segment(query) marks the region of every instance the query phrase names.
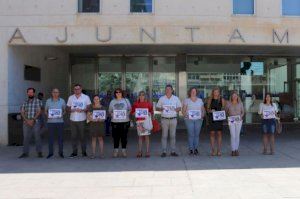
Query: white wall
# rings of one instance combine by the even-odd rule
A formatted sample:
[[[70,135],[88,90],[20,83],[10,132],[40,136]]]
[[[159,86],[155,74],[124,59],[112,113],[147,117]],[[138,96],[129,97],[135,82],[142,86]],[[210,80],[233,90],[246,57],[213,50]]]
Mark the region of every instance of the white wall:
[[[34,87],[36,90],[36,94],[39,92],[43,92],[47,98],[50,94],[51,88],[58,87],[61,91],[62,97],[66,98],[68,94],[68,54],[61,50],[57,48],[53,47],[47,47],[20,46],[16,47],[9,47],[8,72],[8,107],[8,112],[19,112],[20,105],[26,98],[26,89],[29,87]],[[24,65],[34,66],[41,68],[41,81],[39,82],[24,80]],[[56,57],[58,60],[46,60],[45,57]]]

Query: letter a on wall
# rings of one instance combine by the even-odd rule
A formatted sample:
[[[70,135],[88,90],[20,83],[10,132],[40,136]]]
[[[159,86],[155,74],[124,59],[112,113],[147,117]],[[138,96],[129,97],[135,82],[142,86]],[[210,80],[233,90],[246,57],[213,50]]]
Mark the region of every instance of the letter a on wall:
[[[19,28],[17,28],[14,32],[12,36],[9,41],[9,45],[10,44],[14,41],[16,40],[21,41],[24,43],[27,43],[24,37]]]

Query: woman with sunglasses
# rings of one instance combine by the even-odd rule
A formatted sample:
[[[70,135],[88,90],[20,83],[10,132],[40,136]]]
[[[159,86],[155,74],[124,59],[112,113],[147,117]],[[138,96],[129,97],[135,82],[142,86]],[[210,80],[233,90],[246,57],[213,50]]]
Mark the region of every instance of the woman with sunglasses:
[[[124,98],[123,94],[122,89],[119,88],[114,91],[114,99],[110,102],[109,109],[109,114],[110,114],[112,118],[111,122],[114,145],[113,157],[118,157],[119,153],[119,145],[121,140],[122,150],[122,155],[123,157],[127,157],[126,146],[127,148],[127,138],[128,130],[130,126],[130,119],[129,117],[131,109],[131,105],[128,99]]]
[[[133,107],[131,113],[133,115],[135,115],[136,119],[137,126],[138,140],[138,149],[137,158],[141,158],[143,156],[142,154],[143,140],[145,140],[146,146],[146,153],[145,157],[147,158],[150,157],[150,150],[149,152],[150,144],[150,136],[149,138],[150,133],[151,132],[143,127],[143,121],[144,123],[148,116],[149,117],[153,116],[153,105],[148,100],[145,92],[140,90],[138,99],[133,105]]]

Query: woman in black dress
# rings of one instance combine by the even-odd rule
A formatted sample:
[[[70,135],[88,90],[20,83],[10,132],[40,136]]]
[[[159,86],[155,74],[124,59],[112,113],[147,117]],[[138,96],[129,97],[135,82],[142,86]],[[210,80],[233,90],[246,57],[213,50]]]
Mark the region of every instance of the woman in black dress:
[[[222,133],[223,129],[223,121],[214,121],[213,118],[213,112],[217,111],[221,111],[224,110],[225,105],[225,101],[222,97],[220,93],[220,89],[217,87],[212,90],[210,98],[209,97],[207,104],[208,120],[208,129],[210,133],[211,154],[213,156],[217,155],[221,156]],[[217,136],[217,150],[215,150],[215,140]]]

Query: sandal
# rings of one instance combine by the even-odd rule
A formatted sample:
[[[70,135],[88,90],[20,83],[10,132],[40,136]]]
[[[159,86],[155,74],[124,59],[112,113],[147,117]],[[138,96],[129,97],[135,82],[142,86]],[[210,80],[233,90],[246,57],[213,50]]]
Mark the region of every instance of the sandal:
[[[217,156],[222,156],[222,154],[219,150],[217,153]]]
[[[216,156],[216,154],[214,150],[212,150],[210,155],[212,156]]]
[[[264,149],[262,154],[265,155],[267,155],[267,149]]]
[[[151,157],[150,156],[150,152],[147,152],[145,156],[147,158]]]
[[[139,158],[143,157],[142,156],[142,152],[138,152],[136,157]]]

